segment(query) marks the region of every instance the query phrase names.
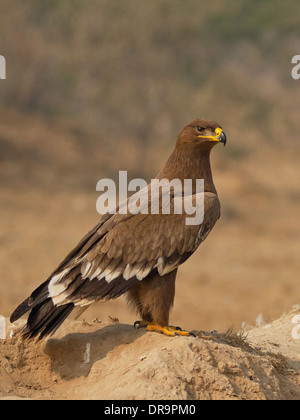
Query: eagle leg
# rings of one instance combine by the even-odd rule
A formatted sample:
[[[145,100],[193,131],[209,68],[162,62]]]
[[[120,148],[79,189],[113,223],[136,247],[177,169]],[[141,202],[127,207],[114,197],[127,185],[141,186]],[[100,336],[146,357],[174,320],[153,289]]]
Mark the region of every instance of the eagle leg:
[[[180,336],[178,335],[185,336],[194,336],[194,334],[190,332],[182,330],[180,327],[168,326],[161,326],[153,322],[141,321],[136,321],[133,326],[137,329],[142,328],[146,328],[147,331],[154,331],[162,333],[165,335],[170,336]]]
[[[175,327],[165,326],[163,327],[158,325],[152,324],[153,325],[149,325],[145,328],[149,331],[154,331],[162,333],[165,335],[170,336],[179,336],[177,335],[184,336],[190,336],[190,332],[186,331],[180,329],[180,330]]]

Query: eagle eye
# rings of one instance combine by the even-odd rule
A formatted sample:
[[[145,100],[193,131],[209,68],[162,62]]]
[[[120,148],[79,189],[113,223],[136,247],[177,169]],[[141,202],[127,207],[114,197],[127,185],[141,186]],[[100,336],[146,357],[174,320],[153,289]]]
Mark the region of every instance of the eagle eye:
[[[202,133],[205,129],[205,127],[199,126],[198,125],[197,130],[198,132]]]

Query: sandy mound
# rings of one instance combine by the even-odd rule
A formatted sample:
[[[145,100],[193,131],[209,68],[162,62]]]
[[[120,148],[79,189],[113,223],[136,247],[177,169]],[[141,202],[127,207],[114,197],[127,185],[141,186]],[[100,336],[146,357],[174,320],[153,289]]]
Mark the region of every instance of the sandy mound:
[[[238,334],[230,333],[225,334],[197,332],[197,337],[177,337],[171,338],[141,330],[136,331],[129,325],[97,322],[87,323],[67,321],[55,337],[41,343],[23,343],[15,333],[17,326],[7,325],[7,340],[0,340],[0,397],[5,399],[18,398],[45,399],[227,399],[300,399],[300,341],[297,337],[296,321],[300,324],[300,311],[298,307],[271,324],[252,329],[248,333],[246,340]]]

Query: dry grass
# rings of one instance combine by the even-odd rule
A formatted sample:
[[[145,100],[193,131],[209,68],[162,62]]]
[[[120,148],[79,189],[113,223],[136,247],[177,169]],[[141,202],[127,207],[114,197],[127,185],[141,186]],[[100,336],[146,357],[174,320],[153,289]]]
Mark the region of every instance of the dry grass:
[[[220,333],[213,331],[210,333],[203,331],[192,331],[196,336],[202,339],[224,344],[234,347],[239,348],[246,352],[260,356],[268,359],[276,371],[284,375],[290,375],[294,373],[294,371],[291,366],[287,358],[281,354],[268,351],[264,351],[259,347],[254,346],[250,344],[247,340],[247,334],[242,330],[237,332],[234,327],[230,327],[225,333]]]

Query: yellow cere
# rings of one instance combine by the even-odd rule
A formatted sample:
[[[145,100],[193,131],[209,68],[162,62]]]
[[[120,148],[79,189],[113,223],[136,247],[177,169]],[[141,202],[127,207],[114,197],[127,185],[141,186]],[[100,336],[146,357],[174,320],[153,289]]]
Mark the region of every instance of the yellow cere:
[[[212,141],[220,141],[218,137],[219,137],[223,130],[220,128],[216,128],[215,131],[215,136],[206,136],[200,135],[197,137],[202,138],[206,138],[211,140]]]

